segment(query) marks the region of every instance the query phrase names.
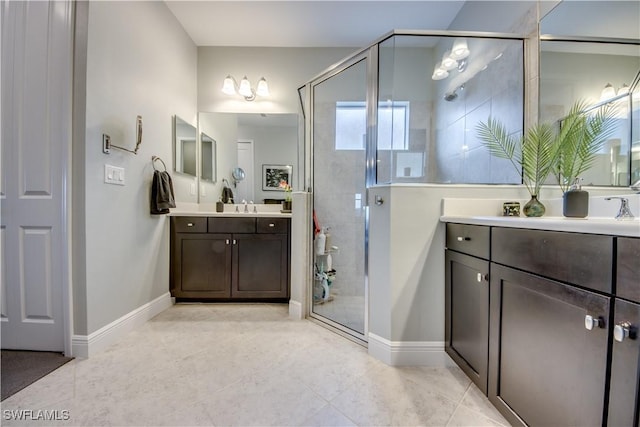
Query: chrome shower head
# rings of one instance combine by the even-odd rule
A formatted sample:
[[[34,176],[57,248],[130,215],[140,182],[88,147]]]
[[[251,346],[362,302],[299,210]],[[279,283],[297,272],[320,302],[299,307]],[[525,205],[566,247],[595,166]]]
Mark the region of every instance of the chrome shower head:
[[[444,100],[449,102],[454,100],[458,98],[457,90],[464,90],[464,84],[455,89],[453,92],[445,93],[444,97]]]
[[[458,96],[456,92],[454,91],[455,92],[448,93],[444,95],[444,100],[449,102],[455,100]]]

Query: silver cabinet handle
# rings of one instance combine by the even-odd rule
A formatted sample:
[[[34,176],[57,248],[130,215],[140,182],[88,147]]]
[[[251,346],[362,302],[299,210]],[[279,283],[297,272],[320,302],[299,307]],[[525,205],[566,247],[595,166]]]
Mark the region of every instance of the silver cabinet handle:
[[[194,224],[190,222],[188,223],[187,224],[188,227],[193,227],[194,225]]]
[[[230,244],[230,240],[228,239],[226,239],[226,244],[229,245]]]
[[[585,328],[588,330],[592,330],[595,328],[603,328],[604,326],[604,319],[601,317],[594,317],[590,315],[586,315],[584,320]]]
[[[482,274],[483,273],[477,273],[477,280],[478,282],[482,282],[483,277]]]
[[[470,237],[466,237],[458,236],[457,239],[457,241],[461,241],[459,242],[466,241],[470,241],[471,239]]]
[[[233,239],[233,245],[236,245],[237,244],[237,240],[235,239]]]
[[[623,342],[626,338],[635,339],[635,331],[633,327],[630,322],[621,322],[615,326],[613,332],[615,340],[619,342]]]
[[[275,224],[273,223],[269,223],[268,227],[269,226],[271,228],[275,227]]]

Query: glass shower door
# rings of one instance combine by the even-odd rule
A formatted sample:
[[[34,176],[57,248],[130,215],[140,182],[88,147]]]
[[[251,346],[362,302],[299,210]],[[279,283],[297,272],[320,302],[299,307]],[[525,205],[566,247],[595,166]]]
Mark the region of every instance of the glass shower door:
[[[314,268],[312,316],[366,341],[366,309],[367,305],[366,278],[366,238],[367,208],[366,204],[367,150],[367,56],[362,56],[353,60],[341,69],[321,78],[312,84],[313,198],[315,231],[314,248]]]

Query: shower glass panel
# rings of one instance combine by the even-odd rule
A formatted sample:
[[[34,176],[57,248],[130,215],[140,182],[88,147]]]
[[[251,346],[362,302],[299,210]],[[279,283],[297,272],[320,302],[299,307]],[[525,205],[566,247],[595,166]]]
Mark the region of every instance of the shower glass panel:
[[[316,236],[314,243],[314,274],[312,315],[332,325],[364,340],[365,336],[366,279],[365,268],[366,183],[367,69],[367,58],[360,58],[312,86],[313,144],[313,200],[316,225],[325,230],[326,240],[322,248],[317,247],[323,238]]]
[[[395,35],[379,43],[378,56],[379,71],[378,80],[377,183],[464,183],[493,184],[520,183],[520,177],[507,160],[491,156],[477,137],[476,125],[490,116],[499,120],[514,134],[522,133],[523,126],[524,71],[523,43],[521,39],[420,35]],[[464,39],[468,48],[467,56],[453,62],[438,76],[434,71],[442,66],[443,58],[449,58],[453,44]]]

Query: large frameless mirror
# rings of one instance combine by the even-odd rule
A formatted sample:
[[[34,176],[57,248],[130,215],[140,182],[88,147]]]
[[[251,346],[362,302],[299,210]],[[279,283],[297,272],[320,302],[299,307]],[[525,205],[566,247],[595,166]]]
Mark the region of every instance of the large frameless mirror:
[[[540,52],[539,122],[561,122],[575,101],[583,101],[593,106],[605,103],[613,103],[616,107],[616,131],[599,152],[592,168],[583,176],[585,184],[601,186],[628,186],[640,179],[640,127],[639,114],[640,94],[638,86],[640,63],[640,29],[638,18],[640,14],[640,3],[623,1],[594,2],[584,1],[563,1],[545,15],[540,24],[541,39]]]
[[[179,173],[193,176],[197,176],[197,135],[196,128],[178,116],[174,116],[174,131],[173,135],[174,153],[174,170]]]

